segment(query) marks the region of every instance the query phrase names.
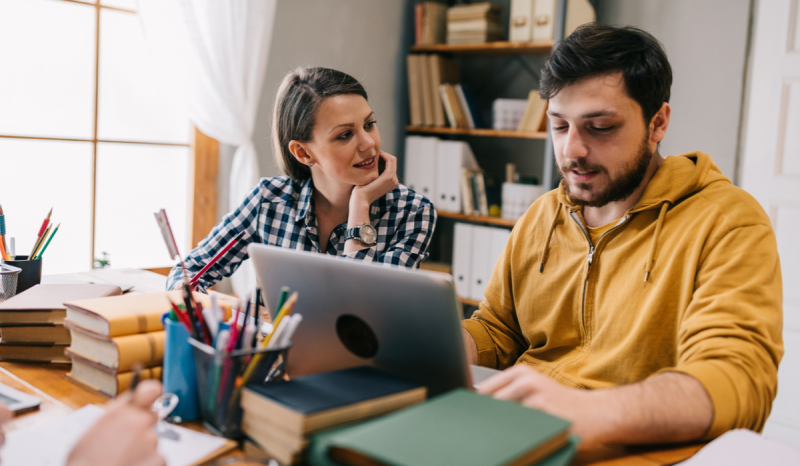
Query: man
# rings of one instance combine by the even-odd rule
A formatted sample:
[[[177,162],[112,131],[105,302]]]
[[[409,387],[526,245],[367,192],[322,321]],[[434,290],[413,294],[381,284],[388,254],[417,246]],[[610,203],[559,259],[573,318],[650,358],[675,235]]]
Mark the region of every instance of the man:
[[[776,392],[778,364],[783,353],[781,276],[775,236],[768,217],[755,200],[724,177],[708,155],[698,152],[663,158],[657,151],[670,122],[671,69],[664,50],[655,38],[641,30],[592,24],[581,27],[555,47],[543,70],[539,92],[547,102],[557,165],[562,177],[561,186],[538,199],[518,222],[485,290],[485,298],[471,319],[463,321],[466,351],[471,363],[506,370],[481,384],[479,392],[514,401],[569,419],[584,448],[604,443],[653,443],[711,439],[732,428],[762,429]]]
[[[158,435],[153,430],[158,417],[151,410],[152,403],[161,395],[162,389],[161,383],[153,380],[146,380],[141,382],[133,393],[125,393],[107,405],[107,411],[81,438],[73,448],[65,466],[166,466],[164,458],[157,452]],[[0,426],[12,419],[12,414],[4,405],[0,405]],[[6,440],[0,428],[0,447]]]

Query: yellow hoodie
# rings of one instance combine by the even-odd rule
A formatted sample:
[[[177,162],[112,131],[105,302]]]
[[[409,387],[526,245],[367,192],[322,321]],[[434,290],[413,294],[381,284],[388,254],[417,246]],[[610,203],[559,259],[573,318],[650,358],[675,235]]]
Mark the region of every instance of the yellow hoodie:
[[[732,428],[762,429],[776,393],[778,365],[783,354],[782,331],[782,286],[776,239],[768,217],[752,196],[732,185],[706,153],[696,152],[667,157],[650,182],[638,203],[591,247],[581,209],[571,204],[560,187],[539,198],[518,222],[485,290],[485,298],[473,316],[462,323],[476,341],[480,365],[502,369],[517,363],[527,363],[562,383],[573,387],[602,388],[637,382],[663,371],[680,371],[697,378],[707,390],[714,405],[714,420],[705,438],[712,439]]]

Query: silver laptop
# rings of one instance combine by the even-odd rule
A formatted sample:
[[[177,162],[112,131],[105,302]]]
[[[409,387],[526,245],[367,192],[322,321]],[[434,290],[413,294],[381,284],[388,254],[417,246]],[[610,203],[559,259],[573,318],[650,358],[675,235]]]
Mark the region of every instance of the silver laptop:
[[[288,375],[296,376],[364,365],[370,365],[407,376],[427,385],[430,397],[452,389],[472,386],[470,370],[466,363],[460,323],[461,306],[457,303],[451,276],[447,274],[371,264],[325,255],[251,243],[247,248],[272,315],[282,285],[300,293],[294,312],[302,314],[303,320],[293,338],[287,364]]]

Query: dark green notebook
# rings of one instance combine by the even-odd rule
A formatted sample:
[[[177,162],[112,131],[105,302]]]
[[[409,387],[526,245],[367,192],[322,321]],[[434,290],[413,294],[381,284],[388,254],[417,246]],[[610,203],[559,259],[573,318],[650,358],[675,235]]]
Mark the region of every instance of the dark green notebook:
[[[465,390],[455,390],[422,404],[364,423],[319,434],[313,437],[308,456],[309,464],[316,466],[328,466],[344,464],[372,464],[430,466],[446,465],[481,466],[540,463],[550,465],[566,464],[574,453],[574,446],[566,448],[570,442],[567,433],[570,423],[554,416],[507,401],[497,400]],[[330,458],[331,452],[336,460]]]
[[[424,387],[419,383],[373,367],[364,366],[354,368],[299,377],[290,381],[265,385],[254,384],[246,387],[253,392],[283,405],[305,415],[309,415],[365,401]]]

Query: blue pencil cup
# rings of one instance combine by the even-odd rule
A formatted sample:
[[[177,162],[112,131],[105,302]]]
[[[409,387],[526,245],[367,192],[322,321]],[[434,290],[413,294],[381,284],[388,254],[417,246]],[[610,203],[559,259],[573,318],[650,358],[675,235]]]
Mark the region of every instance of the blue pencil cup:
[[[196,371],[193,350],[188,341],[190,336],[184,325],[179,322],[170,320],[166,314],[161,318],[166,330],[163,369],[163,387],[164,393],[175,393],[179,398],[179,402],[175,410],[170,415],[174,417],[180,417],[182,421],[191,421],[199,418],[201,413],[199,403]]]

